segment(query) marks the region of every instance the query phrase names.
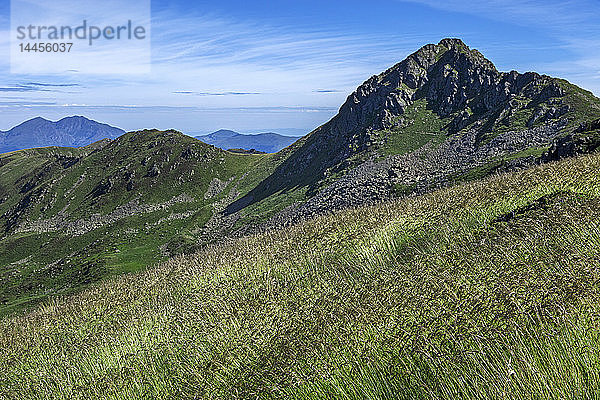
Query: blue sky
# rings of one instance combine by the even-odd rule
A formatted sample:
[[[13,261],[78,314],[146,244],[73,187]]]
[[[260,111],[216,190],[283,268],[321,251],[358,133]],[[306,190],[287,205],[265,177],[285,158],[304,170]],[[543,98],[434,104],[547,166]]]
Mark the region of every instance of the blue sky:
[[[477,3],[459,0],[369,1],[247,1],[231,0],[209,1],[157,0],[152,2],[152,73],[137,75],[87,75],[81,72],[47,75],[18,75],[10,73],[9,56],[10,2],[0,0],[0,116],[0,129],[6,129],[35,115],[55,119],[69,115],[83,115],[130,130],[145,128],[176,129],[189,133],[204,133],[223,128],[247,132],[273,130],[285,133],[305,133],[330,119],[355,87],[372,75],[379,73],[427,43],[436,43],[444,37],[460,37],[471,47],[477,48],[501,70],[535,71],[565,78],[600,95],[600,2],[596,0],[559,1],[555,0],[493,0]]]

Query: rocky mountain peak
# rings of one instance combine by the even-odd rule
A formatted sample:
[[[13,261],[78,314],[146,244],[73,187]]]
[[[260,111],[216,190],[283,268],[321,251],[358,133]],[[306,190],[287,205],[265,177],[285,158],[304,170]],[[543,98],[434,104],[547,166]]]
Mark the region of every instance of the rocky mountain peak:
[[[513,71],[507,73],[499,72],[491,61],[484,57],[478,50],[469,48],[461,39],[447,38],[436,44],[425,45],[402,61],[380,74],[372,77],[357,88],[342,106],[339,113],[327,126],[330,134],[345,136],[343,142],[355,151],[361,151],[370,145],[369,132],[393,129],[398,125],[399,119],[418,99],[426,101],[427,107],[442,119],[450,118],[451,122],[447,124],[448,133],[455,133],[475,121],[491,113],[513,114],[522,104],[514,102],[514,98],[527,99],[535,103],[542,103],[550,99],[564,96],[564,91],[555,79],[532,72],[523,74]],[[563,109],[562,114],[569,110]],[[342,157],[348,156],[347,151]]]
[[[373,77],[360,86],[349,98],[339,113],[348,112],[358,114],[355,120],[359,125],[370,124],[373,129],[384,129],[389,127],[393,116],[401,115],[410,104],[420,98],[426,98],[431,101],[436,112],[445,117],[464,107],[467,100],[486,90],[497,81],[501,74],[497,70],[491,61],[487,60],[479,51],[471,49],[459,39],[444,39],[437,44],[426,45],[402,61],[381,74]]]
[[[293,145],[288,156],[266,180],[230,210],[235,210],[251,202],[259,201],[271,194],[301,186],[309,186],[311,196],[334,178],[348,174],[367,160],[382,160],[381,188],[389,184],[389,176],[405,185],[416,185],[418,181],[455,173],[461,169],[491,160],[498,155],[546,147],[559,135],[583,118],[587,119],[600,114],[600,101],[591,94],[565,81],[536,73],[501,72],[476,49],[472,49],[459,39],[447,38],[436,44],[427,44],[387,70],[368,79],[349,95],[336,116]],[[372,179],[373,173],[365,173],[364,187],[370,190],[377,185]],[[418,150],[422,152],[407,165],[402,165],[398,158],[407,157]],[[419,166],[419,172],[405,173],[426,158],[431,163]],[[429,142],[435,143],[423,150]]]
[[[440,41],[437,46],[441,46],[450,49],[458,48],[459,49],[468,48],[468,47],[461,39],[457,38],[445,38]]]
[[[453,116],[460,118],[453,125],[459,128],[465,124],[464,116],[457,115],[462,111],[474,108],[479,112],[486,112],[506,100],[511,90],[503,91],[505,87],[514,86],[513,83],[524,83],[513,76],[507,79],[505,86],[498,86],[503,74],[498,71],[492,62],[487,59],[478,51],[470,48],[459,39],[449,38],[441,40],[438,44],[427,44],[397,64],[380,74],[373,76],[355,90],[341,107],[338,115],[325,126],[316,131],[315,136],[327,129],[329,137],[341,137],[337,141],[345,148],[338,154],[340,158],[345,158],[353,151],[362,151],[370,145],[369,132],[394,128],[398,118],[417,100],[426,99],[430,108],[442,118]]]

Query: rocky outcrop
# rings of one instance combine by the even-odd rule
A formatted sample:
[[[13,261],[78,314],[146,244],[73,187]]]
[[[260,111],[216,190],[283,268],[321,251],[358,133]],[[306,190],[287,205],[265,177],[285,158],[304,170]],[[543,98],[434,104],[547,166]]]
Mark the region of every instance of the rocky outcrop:
[[[485,145],[478,146],[477,141],[478,135],[476,127],[460,136],[452,136],[438,147],[429,144],[412,153],[387,157],[379,160],[373,157],[356,167],[303,203],[290,206],[270,219],[261,229],[290,225],[317,215],[334,212],[348,207],[352,207],[389,200],[397,196],[397,187],[409,187],[411,192],[420,193],[453,183],[453,178],[472,169],[484,166],[497,160],[507,159],[505,163],[498,163],[494,171],[498,172],[528,167],[541,161],[536,157],[529,157],[510,159],[506,156],[535,147],[541,147],[555,139],[561,130],[561,124],[538,127],[519,132],[509,132],[501,134]]]
[[[152,204],[141,204],[139,200],[135,199],[118,207],[108,214],[91,214],[88,218],[84,219],[70,220],[68,214],[63,211],[58,213],[55,217],[33,221],[29,221],[22,223],[16,228],[14,233],[31,232],[39,233],[56,232],[60,231],[72,236],[80,236],[93,230],[109,225],[113,224],[118,221],[131,216],[152,213],[168,209],[177,204],[194,202],[195,199],[186,194],[182,194],[162,203]],[[163,218],[161,222],[188,217],[194,213],[175,213],[169,217]]]
[[[572,133],[555,139],[548,151],[543,156],[543,161],[552,161],[581,154],[589,153],[595,151],[600,148],[600,119],[581,123],[577,129]]]
[[[210,199],[220,194],[228,185],[235,177],[231,177],[228,181],[223,181],[215,177],[211,181],[204,196],[204,200]]]

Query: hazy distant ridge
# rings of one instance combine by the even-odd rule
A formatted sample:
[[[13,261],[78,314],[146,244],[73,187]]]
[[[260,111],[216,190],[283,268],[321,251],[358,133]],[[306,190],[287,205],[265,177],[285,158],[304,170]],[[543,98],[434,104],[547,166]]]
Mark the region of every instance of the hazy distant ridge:
[[[295,142],[299,137],[284,136],[273,132],[249,135],[241,134],[237,132],[229,130],[219,130],[208,135],[200,136],[196,136],[197,139],[225,150],[230,149],[241,149],[250,150],[252,149],[268,153],[275,153]]]
[[[105,138],[114,139],[126,132],[124,130],[91,120],[81,116],[67,117],[55,122],[39,117],[26,121],[15,127],[7,131],[0,131],[0,153],[29,148],[52,146],[79,147],[84,146]]]

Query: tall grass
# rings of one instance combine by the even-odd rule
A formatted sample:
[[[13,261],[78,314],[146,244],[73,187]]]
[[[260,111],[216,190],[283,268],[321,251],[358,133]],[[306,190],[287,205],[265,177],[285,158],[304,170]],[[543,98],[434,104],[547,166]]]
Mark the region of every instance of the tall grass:
[[[400,398],[515,398],[600,398],[600,358],[598,330],[600,259],[600,156],[586,156],[380,205],[351,210],[208,249],[192,256],[175,258],[146,271],[101,283],[77,295],[48,302],[28,314],[0,321],[0,397],[21,399],[132,398]]]

